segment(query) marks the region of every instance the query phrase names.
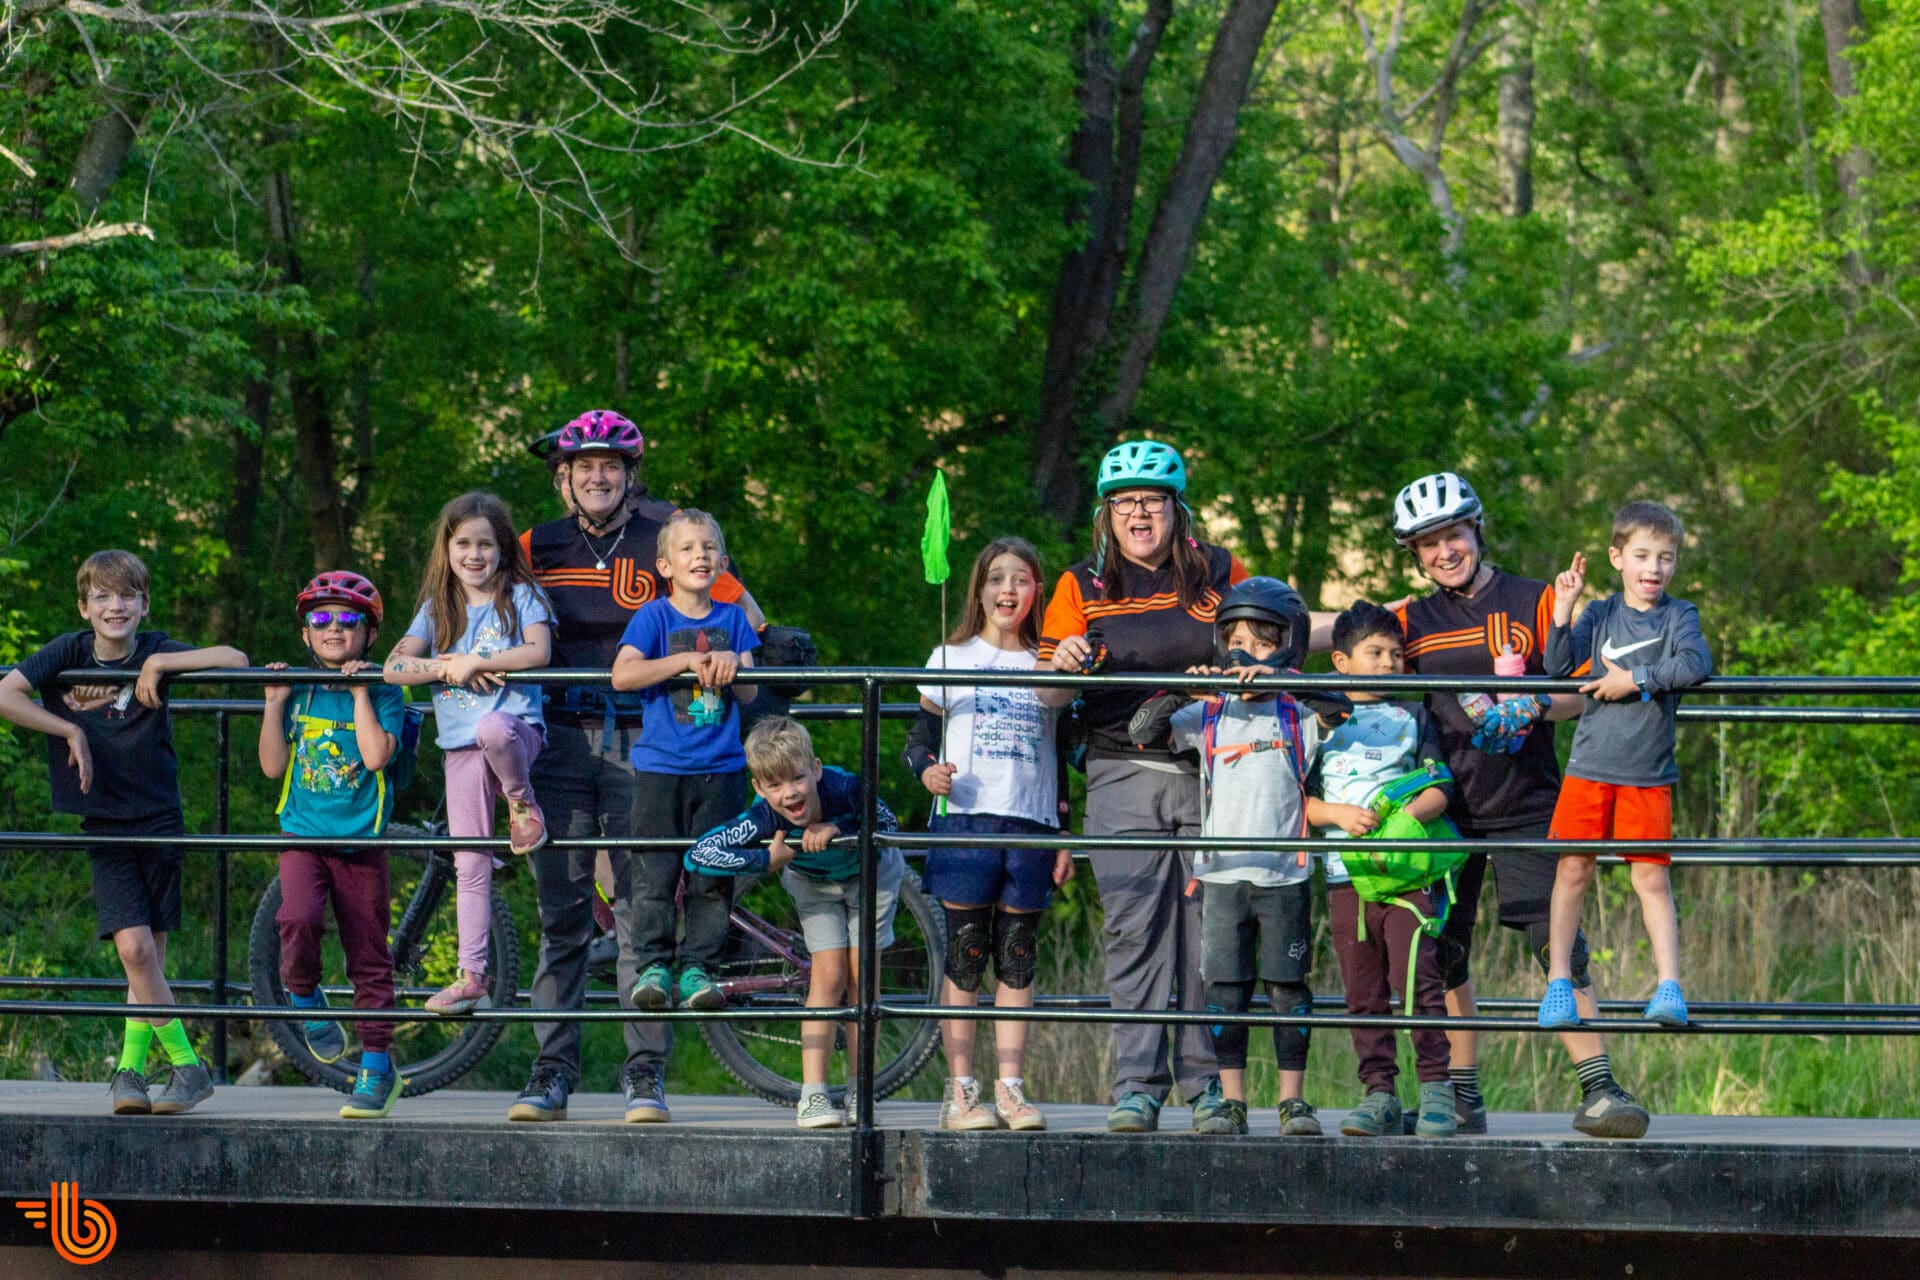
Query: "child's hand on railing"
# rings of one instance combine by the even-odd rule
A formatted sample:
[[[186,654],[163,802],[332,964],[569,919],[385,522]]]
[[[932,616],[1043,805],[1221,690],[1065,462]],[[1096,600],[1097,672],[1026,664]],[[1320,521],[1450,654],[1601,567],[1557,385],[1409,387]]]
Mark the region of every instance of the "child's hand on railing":
[[[264,704],[269,709],[281,707],[291,696],[291,686],[286,684],[268,684],[263,686]],[[288,669],[288,664],[284,662],[272,662],[265,664],[266,669],[279,671]]]
[[[802,837],[802,847],[805,852],[816,853],[825,850],[833,839],[841,834],[840,829],[835,824],[828,822],[815,822],[806,828]]]
[[[475,654],[454,654],[440,658],[443,683],[467,688],[476,693],[490,693],[504,687],[504,681],[500,674],[480,669],[485,659]]]

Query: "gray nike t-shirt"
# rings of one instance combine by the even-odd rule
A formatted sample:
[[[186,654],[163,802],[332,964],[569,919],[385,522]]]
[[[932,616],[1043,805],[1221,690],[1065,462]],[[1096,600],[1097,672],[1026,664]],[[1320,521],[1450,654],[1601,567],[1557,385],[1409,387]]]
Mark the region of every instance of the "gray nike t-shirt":
[[[1652,787],[1675,784],[1679,777],[1674,751],[1678,691],[1704,680],[1711,672],[1711,656],[1700,626],[1696,607],[1666,594],[1648,611],[1629,609],[1620,593],[1588,605],[1571,627],[1551,626],[1546,639],[1543,665],[1550,676],[1568,676],[1590,660],[1594,676],[1604,675],[1608,663],[1631,670],[1643,696],[1612,703],[1588,698],[1575,735],[1566,771],[1569,776],[1621,786]]]

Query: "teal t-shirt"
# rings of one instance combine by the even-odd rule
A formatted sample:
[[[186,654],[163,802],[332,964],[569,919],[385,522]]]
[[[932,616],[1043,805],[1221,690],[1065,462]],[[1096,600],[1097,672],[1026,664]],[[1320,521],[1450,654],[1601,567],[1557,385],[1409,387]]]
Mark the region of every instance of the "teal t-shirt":
[[[292,746],[279,813],[284,834],[344,838],[379,835],[392,811],[395,797],[384,773],[367,770],[362,760],[354,727],[355,701],[350,691],[307,686],[297,687],[283,709],[283,727]],[[399,741],[405,714],[405,696],[399,687],[380,685],[369,689],[379,726]]]

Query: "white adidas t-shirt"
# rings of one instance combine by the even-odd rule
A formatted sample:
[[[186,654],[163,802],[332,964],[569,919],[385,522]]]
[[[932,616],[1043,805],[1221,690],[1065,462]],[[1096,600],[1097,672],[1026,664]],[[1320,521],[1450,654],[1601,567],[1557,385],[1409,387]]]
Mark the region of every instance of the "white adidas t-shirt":
[[[1030,688],[1015,686],[972,687],[957,686],[920,686],[920,693],[932,706],[945,708],[945,750],[942,758],[957,765],[948,806],[949,813],[990,814],[1028,819],[1051,827],[1058,825],[1055,733],[1058,710],[1042,704]],[[1038,662],[1033,650],[1003,650],[977,637],[961,645],[942,645],[931,654],[926,666],[933,670],[1034,671]]]

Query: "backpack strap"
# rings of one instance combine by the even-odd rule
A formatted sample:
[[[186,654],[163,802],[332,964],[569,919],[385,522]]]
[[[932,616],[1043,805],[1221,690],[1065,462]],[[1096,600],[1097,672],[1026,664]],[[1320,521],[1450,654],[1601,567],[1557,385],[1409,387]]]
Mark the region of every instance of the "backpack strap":
[[[1291,698],[1283,697],[1276,701],[1275,712],[1281,728],[1281,737],[1217,747],[1215,743],[1217,725],[1225,705],[1225,696],[1214,695],[1203,701],[1201,757],[1205,793],[1210,807],[1213,768],[1215,760],[1223,760],[1230,764],[1258,752],[1273,750],[1286,751],[1302,799],[1298,829],[1292,834],[1299,838],[1307,837],[1310,829],[1305,816],[1306,758],[1298,705]],[[1299,854],[1300,865],[1306,865],[1309,856],[1303,849]]]
[[[354,732],[357,727],[354,721],[336,721],[311,715],[314,685],[307,685],[303,710],[295,713],[287,731],[287,739],[290,744],[302,737],[316,738],[334,731]],[[373,835],[379,835],[385,821],[387,779],[385,769],[369,770],[376,783],[376,823]],[[282,791],[275,812],[276,816],[283,814],[290,799],[294,765],[290,756],[283,778]],[[395,734],[395,756],[401,750],[401,739]]]

